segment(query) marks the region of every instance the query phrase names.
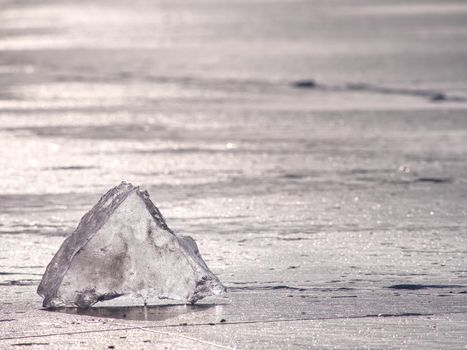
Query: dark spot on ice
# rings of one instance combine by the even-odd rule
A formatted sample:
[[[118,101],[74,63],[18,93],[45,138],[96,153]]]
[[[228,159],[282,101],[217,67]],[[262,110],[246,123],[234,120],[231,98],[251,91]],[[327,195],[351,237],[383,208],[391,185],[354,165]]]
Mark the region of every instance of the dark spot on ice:
[[[0,282],[0,286],[27,286],[34,285],[38,284],[39,280],[28,279],[25,279],[21,280],[8,280],[4,282]]]
[[[315,81],[308,79],[304,80],[299,80],[292,83],[292,87],[296,88],[305,89],[311,89],[316,87],[317,85]]]
[[[150,221],[149,221],[147,225],[147,237],[153,242],[154,242],[153,235],[153,231]]]
[[[0,319],[0,322],[7,322],[16,321],[16,319]]]
[[[274,285],[272,286],[254,286],[234,287],[229,287],[229,290],[232,291],[245,290],[249,291],[256,290],[278,290],[299,291],[306,291],[310,289],[306,288],[303,288],[295,287],[284,285]]]
[[[228,289],[235,290],[283,290],[281,289],[288,290],[295,290],[301,292],[308,290],[307,288],[291,287],[292,286],[281,285],[278,285],[274,286],[258,286],[236,287],[230,288]]]
[[[433,102],[437,102],[444,101],[448,98],[447,97],[444,93],[436,93],[430,96],[430,100]]]
[[[283,285],[279,285],[277,286],[273,286],[269,288],[273,290],[283,289],[290,290],[304,291],[307,289],[303,288],[292,287],[284,285]]]
[[[392,285],[388,287],[387,288],[399,290],[413,290],[428,289],[432,289],[453,288],[462,288],[465,286],[457,285],[434,285],[414,284],[395,284],[397,285]]]
[[[412,313],[411,313],[409,311],[408,313],[392,314],[385,314],[371,315],[367,315],[367,317],[375,317],[373,316],[380,317],[401,317],[426,316],[433,316],[433,314]]]
[[[298,174],[288,173],[289,174],[285,174],[281,177],[288,179],[302,179],[306,177],[306,176],[302,174]]]
[[[0,272],[0,275],[33,275],[42,276],[42,274],[37,273],[33,273],[17,272]]]
[[[444,183],[448,183],[452,181],[452,180],[448,178],[444,178],[426,177],[420,177],[416,179],[412,182],[429,183],[435,183],[439,184]]]
[[[393,95],[400,95],[422,97],[427,98],[433,102],[439,102],[449,100],[460,101],[464,101],[464,98],[454,97],[448,97],[445,93],[441,92],[418,89],[395,88],[378,86],[364,83],[350,83],[345,86],[345,90],[352,91],[364,91],[382,94]]]

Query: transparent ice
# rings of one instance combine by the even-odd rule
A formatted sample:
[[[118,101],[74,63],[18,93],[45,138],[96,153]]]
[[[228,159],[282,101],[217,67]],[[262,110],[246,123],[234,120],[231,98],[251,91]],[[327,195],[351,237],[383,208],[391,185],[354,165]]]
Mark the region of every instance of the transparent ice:
[[[82,308],[91,306],[97,302],[112,299],[124,295],[141,296],[146,303],[147,298],[172,299],[193,303],[204,297],[223,293],[225,288],[215,275],[210,271],[201,257],[195,242],[191,237],[176,235],[166,224],[162,215],[150,199],[148,193],[130,184],[122,182],[119,186],[112,188],[99,201],[81,220],[77,228],[64,242],[48,266],[38,289],[38,294],[44,298],[43,307],[75,306]]]

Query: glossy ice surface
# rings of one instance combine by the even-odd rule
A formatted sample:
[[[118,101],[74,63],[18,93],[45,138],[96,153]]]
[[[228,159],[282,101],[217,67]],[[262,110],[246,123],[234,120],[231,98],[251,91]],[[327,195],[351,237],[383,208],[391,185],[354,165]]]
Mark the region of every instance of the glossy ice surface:
[[[466,345],[467,149],[467,3],[463,1],[310,0],[92,1],[0,1],[0,348],[20,343],[48,343],[49,348],[116,346],[187,348],[229,347],[234,348],[462,348]],[[106,190],[123,179],[146,188],[174,231],[194,237],[208,266],[230,290],[230,304],[195,308],[171,307],[146,311],[146,322],[139,309],[97,312],[87,315],[44,312],[35,291],[49,261],[82,216]],[[110,314],[121,319],[97,317]]]

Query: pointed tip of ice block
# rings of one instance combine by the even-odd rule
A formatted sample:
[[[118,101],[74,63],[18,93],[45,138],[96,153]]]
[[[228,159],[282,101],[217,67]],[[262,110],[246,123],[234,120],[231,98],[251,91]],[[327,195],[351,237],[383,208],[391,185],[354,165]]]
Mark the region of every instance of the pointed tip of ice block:
[[[197,245],[191,237],[177,235],[167,225],[161,213],[149,198],[149,194],[130,183],[124,182],[109,190],[88,213],[84,215],[75,231],[67,237],[47,268],[37,291],[44,298],[43,307],[71,306],[76,307],[88,307],[99,301],[112,299],[124,295],[137,295],[145,298],[174,299],[189,303],[193,303],[207,296],[223,294],[225,288],[219,280],[209,269],[199,253]]]

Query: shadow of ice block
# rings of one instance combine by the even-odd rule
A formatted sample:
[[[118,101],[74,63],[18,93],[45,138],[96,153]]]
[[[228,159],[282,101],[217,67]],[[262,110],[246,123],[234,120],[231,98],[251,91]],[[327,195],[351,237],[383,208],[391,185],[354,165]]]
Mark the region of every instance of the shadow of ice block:
[[[109,190],[89,212],[83,216],[76,230],[65,240],[57,253],[49,264],[38,288],[38,294],[44,298],[43,306],[47,308],[64,306],[86,308],[98,302],[113,299],[124,295],[142,298],[145,303],[149,299],[171,299],[189,303],[193,303],[207,296],[223,294],[225,288],[215,275],[211,272],[203,260],[195,242],[191,237],[178,235],[169,228],[160,212],[150,199],[148,193],[123,181],[120,185]]]

